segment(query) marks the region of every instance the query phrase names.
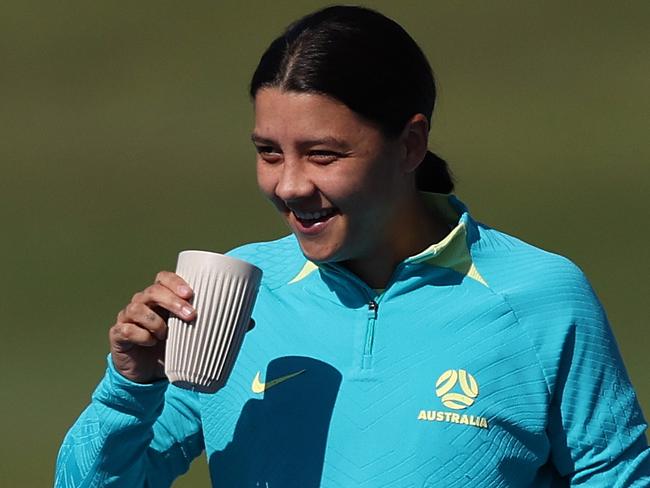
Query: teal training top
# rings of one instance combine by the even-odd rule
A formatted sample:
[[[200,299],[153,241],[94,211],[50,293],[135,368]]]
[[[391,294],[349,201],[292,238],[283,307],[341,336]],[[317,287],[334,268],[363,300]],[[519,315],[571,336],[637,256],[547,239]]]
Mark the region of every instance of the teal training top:
[[[645,437],[646,425],[601,305],[581,271],[567,259],[541,250],[474,221],[457,198],[429,195],[454,228],[444,240],[400,263],[385,290],[373,290],[343,267],[331,264],[317,266],[305,259],[293,235],[273,242],[246,245],[230,253],[263,268],[264,277],[253,315],[257,326],[247,335],[227,386],[213,395],[179,389],[163,381],[145,385],[129,382],[110,365],[92,400],[65,438],[57,460],[56,487],[166,487],[187,470],[192,459],[206,451],[214,487],[308,488],[313,487],[540,487],[571,486],[607,488],[650,486],[650,454]]]

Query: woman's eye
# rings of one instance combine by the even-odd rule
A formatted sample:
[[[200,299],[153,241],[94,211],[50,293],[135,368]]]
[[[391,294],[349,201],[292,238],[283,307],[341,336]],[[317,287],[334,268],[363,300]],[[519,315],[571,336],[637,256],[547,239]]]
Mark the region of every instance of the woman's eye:
[[[270,162],[274,162],[280,159],[281,155],[280,151],[276,149],[271,146],[256,146],[256,151],[265,161]]]
[[[314,161],[321,164],[325,164],[330,163],[340,158],[341,156],[340,154],[332,151],[324,150],[314,150],[309,152],[309,158]]]
[[[260,154],[266,154],[273,153],[277,153],[277,152],[273,147],[269,146],[256,146],[256,151]]]

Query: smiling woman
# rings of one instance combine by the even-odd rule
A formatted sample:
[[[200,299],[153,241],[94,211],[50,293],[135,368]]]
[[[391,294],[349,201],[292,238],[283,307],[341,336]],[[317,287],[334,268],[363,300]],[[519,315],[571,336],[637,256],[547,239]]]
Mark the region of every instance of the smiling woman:
[[[604,312],[583,273],[567,259],[548,253],[476,221],[452,192],[454,186],[445,162],[426,149],[436,92],[430,67],[417,45],[398,24],[371,9],[337,6],[318,11],[292,24],[264,53],[250,85],[256,115],[252,138],[257,151],[258,185],[289,225],[292,234],[276,241],[247,244],[229,253],[263,268],[264,278],[253,314],[257,326],[248,333],[227,385],[213,395],[191,392],[170,386],[160,369],[169,313],[192,320],[192,291],[178,275],[164,271],[120,313],[110,332],[111,350],[107,370],[91,402],[63,442],[57,464],[57,486],[169,486],[204,449],[207,453],[213,486],[324,487],[457,487],[646,486],[650,481],[650,453],[645,440],[645,423]]]
[[[258,150],[257,174],[260,188],[287,220],[306,257],[314,263],[341,262],[374,288],[384,288],[397,264],[409,255],[415,254],[445,236],[449,230],[430,214],[415,185],[415,171],[425,155],[428,123],[422,114],[415,114],[398,137],[388,139],[377,125],[363,118],[335,99],[324,95],[286,91],[279,88],[264,88],[255,95],[255,130],[253,138]]]
[[[427,149],[428,133],[436,96],[433,73],[422,51],[400,25],[375,12],[356,8],[333,8],[320,11],[301,19],[271,44],[262,57],[251,83],[250,94],[255,103],[256,124],[253,140],[258,150],[258,181],[261,189],[285,217],[298,240],[304,254],[314,263],[339,262],[374,288],[384,288],[398,263],[444,237],[450,229],[425,203],[417,189],[449,194],[454,187],[446,163]]]

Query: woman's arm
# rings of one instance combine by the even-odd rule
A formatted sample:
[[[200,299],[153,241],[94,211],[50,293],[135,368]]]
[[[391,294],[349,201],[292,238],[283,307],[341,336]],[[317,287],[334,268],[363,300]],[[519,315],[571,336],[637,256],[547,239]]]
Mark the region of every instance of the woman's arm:
[[[548,433],[552,443],[551,452],[552,461],[561,475],[571,482],[570,486],[623,488],[624,487],[650,487],[650,454],[645,435],[647,426],[603,309],[585,278],[584,283],[576,294],[579,298],[574,309],[574,325],[564,339],[549,417]]]
[[[109,365],[105,376],[93,394],[92,401],[67,434],[59,452],[56,468],[55,488],[82,487],[93,488],[113,486],[135,487],[169,487],[174,479],[187,471],[192,460],[204,450],[197,394],[172,387],[164,380],[149,384],[141,384],[130,381],[117,372],[109,355],[108,361]]]

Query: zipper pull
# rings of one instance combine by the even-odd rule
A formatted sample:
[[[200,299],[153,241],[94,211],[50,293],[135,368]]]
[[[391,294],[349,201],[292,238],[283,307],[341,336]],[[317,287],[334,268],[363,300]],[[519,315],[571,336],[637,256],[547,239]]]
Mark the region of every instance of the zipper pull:
[[[368,312],[369,318],[376,319],[377,319],[378,311],[378,307],[379,307],[378,303],[373,300],[369,300],[371,301],[368,304]]]

